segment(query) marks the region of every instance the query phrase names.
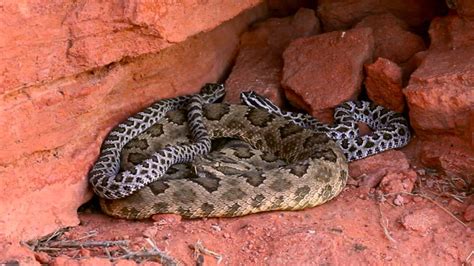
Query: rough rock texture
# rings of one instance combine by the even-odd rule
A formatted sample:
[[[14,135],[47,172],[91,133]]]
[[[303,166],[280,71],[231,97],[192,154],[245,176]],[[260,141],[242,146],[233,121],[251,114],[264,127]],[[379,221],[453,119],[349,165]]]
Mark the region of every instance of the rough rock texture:
[[[378,15],[374,15],[366,17],[360,22],[355,25],[355,28],[362,27],[369,27],[373,29],[374,40],[375,42],[374,58],[382,57],[390,60],[398,64],[403,63],[410,59],[415,53],[422,51],[426,49],[423,39],[419,36],[409,31],[408,26],[404,21],[391,14],[382,14]]]
[[[364,83],[369,99],[378,104],[395,111],[402,112],[404,108],[405,102],[404,96],[402,91],[403,87],[403,71],[397,64],[387,59],[379,57],[374,63],[364,65],[366,77]]]
[[[431,231],[438,226],[439,220],[440,218],[436,210],[429,208],[424,208],[422,209],[418,209],[412,212],[410,212],[403,216],[401,220],[401,224],[407,229],[411,231],[417,232],[421,234],[421,236],[426,236]]]
[[[467,20],[474,20],[474,2],[469,0],[452,0],[450,1],[455,3],[455,8],[459,16]]]
[[[474,83],[474,66],[468,58],[474,58],[474,24],[453,15],[433,20],[429,31],[431,39],[431,45],[420,66],[412,75],[408,86],[404,91],[408,103],[411,124],[421,141],[419,145],[419,156],[422,162],[429,166],[441,169],[451,175],[464,177],[472,183],[474,179],[474,92],[472,88]]]
[[[403,152],[395,150],[386,151],[386,152],[355,161],[349,164],[349,173],[352,178],[357,181],[356,185],[369,188],[376,187],[383,177],[392,173],[407,172],[410,166],[407,156]]]
[[[239,1],[240,5],[228,3],[230,12],[216,12],[222,15],[219,19],[214,17],[215,1],[187,6],[187,17],[173,6],[136,3],[131,7],[113,6],[103,3],[77,1],[63,7],[62,2],[45,6],[29,4],[5,5],[0,11],[12,18],[0,31],[2,38],[1,68],[9,71],[3,71],[2,90],[0,97],[0,126],[2,130],[0,137],[0,202],[5,203],[0,205],[0,238],[27,239],[48,233],[58,227],[78,224],[76,209],[91,196],[86,177],[88,170],[98,155],[100,145],[107,132],[121,120],[159,99],[198,91],[202,83],[215,81],[221,77],[235,56],[240,34],[248,24],[268,14],[264,4],[245,12],[231,20],[237,13],[254,5],[252,1]],[[142,28],[138,26],[121,30],[113,28],[125,22],[110,19],[112,10],[121,14],[126,11],[133,13],[133,21],[161,23],[159,34],[179,43],[160,51],[131,58],[128,47],[134,47],[133,55],[154,51],[140,40],[153,37],[153,44],[159,44],[164,40],[150,33],[137,37]],[[76,67],[73,59],[69,57],[78,43],[83,43],[87,50],[96,54],[97,58],[86,55],[89,63]],[[173,29],[173,16],[184,26],[188,18],[197,19],[188,33]],[[224,20],[230,20],[210,32],[197,35],[184,41],[185,36],[210,29]],[[67,44],[68,28],[65,24],[74,29],[75,34],[82,37]],[[156,14],[164,19],[157,22],[150,14]],[[68,77],[63,76],[76,73],[85,69],[89,71]],[[83,21],[69,25],[71,19]],[[79,29],[93,31],[79,34]],[[38,45],[48,46],[44,49],[35,49]],[[123,48],[119,54],[115,47]],[[104,67],[96,67],[101,64],[109,64]],[[203,19],[211,17],[206,23]],[[113,63],[109,60],[120,60]]]
[[[417,177],[416,171],[410,169],[410,170],[399,171],[396,173],[390,173],[384,176],[380,184],[380,189],[385,193],[398,193],[402,192],[411,193],[414,188]]]
[[[422,0],[364,0],[360,1],[348,0],[318,0],[317,13],[323,24],[324,31],[330,31],[350,28],[366,16],[377,14],[390,13],[405,21],[412,27],[420,27],[436,16],[446,12],[447,8],[442,1]]]
[[[291,41],[299,37],[317,34],[319,31],[319,22],[312,9],[300,9],[293,17],[279,18],[271,18],[254,26],[252,30],[244,33],[241,38],[239,53],[231,73],[225,84],[227,89],[225,100],[232,103],[240,103],[239,95],[243,91],[252,90],[270,99],[280,107],[283,102],[283,98],[280,83],[283,64],[282,53]]]
[[[472,115],[474,111],[474,91],[471,86],[474,82],[474,65],[467,58],[474,58],[474,45],[453,50],[442,51],[438,50],[430,51],[419,68],[412,74],[409,85],[404,92],[408,102],[411,125],[419,137],[424,140],[433,140],[435,145],[427,145],[432,148],[437,147],[433,150],[429,149],[430,156],[445,161],[444,166],[450,165],[449,161],[455,161],[456,169],[444,168],[446,170],[450,170],[474,180],[474,146],[472,130]],[[450,158],[449,154],[458,154],[458,156]],[[460,163],[459,158],[465,158],[464,163]]]
[[[303,7],[308,8],[313,8],[314,6],[314,1],[312,0],[267,0],[269,11],[275,16],[279,16],[279,17],[292,15],[293,14],[299,9]]]
[[[45,4],[41,2],[31,2],[19,3],[12,1],[2,4],[0,20],[1,27],[0,32],[0,84],[2,84],[0,91],[54,80],[66,76],[73,75],[120,60],[125,57],[132,57],[151,52],[156,52],[174,43],[183,41],[189,36],[208,30],[237,15],[243,10],[261,3],[261,0],[228,1],[224,3],[219,0],[213,0],[202,3],[198,1],[188,1],[178,4],[134,0],[122,2],[110,2],[57,0]]]
[[[435,18],[430,25],[429,31],[431,42],[430,47],[430,51],[436,50],[445,51],[457,49],[464,47],[474,46],[474,20],[472,21],[463,19],[457,16],[452,15],[447,17]]]
[[[363,64],[371,60],[374,46],[371,28],[359,28],[346,31],[331,32],[310,37],[297,39],[288,46],[283,55],[284,63],[282,84],[287,98],[293,105],[304,109],[312,115],[317,116],[322,113],[326,115],[332,113],[331,108],[345,101],[356,98],[359,93],[363,75]]]
[[[19,246],[18,241],[51,232],[56,228],[81,223],[70,231],[58,236],[59,240],[91,241],[128,240],[131,252],[151,248],[152,243],[185,265],[199,264],[214,265],[219,262],[210,254],[197,255],[191,247],[200,241],[205,248],[222,255],[222,264],[266,264],[270,265],[303,264],[471,264],[474,239],[474,196],[467,194],[472,183],[465,183],[462,178],[473,181],[474,165],[474,113],[472,109],[472,67],[467,59],[473,57],[474,32],[468,18],[469,2],[456,0],[461,18],[453,11],[451,16],[434,20],[430,28],[432,45],[428,51],[416,54],[402,66],[406,75],[419,66],[406,91],[417,137],[402,151],[389,151],[350,164],[351,180],[339,197],[321,206],[299,212],[272,212],[231,219],[182,220],[177,216],[155,215],[152,220],[136,222],[105,217],[93,207],[83,207],[78,220],[76,208],[90,196],[85,176],[98,153],[98,147],[110,128],[125,117],[158,99],[196,91],[202,83],[220,79],[234,57],[240,33],[250,21],[267,16],[267,7],[259,6],[231,20],[234,15],[257,2],[220,3],[216,1],[152,2],[132,1],[116,4],[76,1],[69,3],[60,0],[45,4],[25,2],[0,4],[0,71],[0,147],[0,264],[21,262],[21,265],[136,265],[135,262],[122,259],[112,263],[105,257],[123,255],[124,249],[96,247],[34,252]],[[301,86],[300,103],[313,99],[307,110],[319,112],[319,102],[326,103],[329,96],[344,100],[357,94],[361,81],[362,64],[371,57],[373,48],[372,34],[367,27],[344,32],[336,32],[295,41],[320,45],[296,45],[291,59],[306,60],[305,56],[321,65],[303,64],[295,60],[286,73],[290,78],[305,72],[306,78],[293,83]],[[334,10],[348,14],[348,19],[386,12],[385,1],[358,1]],[[426,1],[407,1],[395,1],[389,9],[402,19],[405,14],[428,14],[418,7]],[[373,65],[372,78],[380,74],[384,81],[396,80],[395,71],[383,68],[389,64],[383,60],[381,66]],[[302,82],[316,81],[317,90],[304,92]],[[157,258],[148,260],[140,265],[160,265]],[[350,1],[320,1],[321,5],[346,3]],[[410,8],[400,11],[396,5],[403,2]],[[422,15],[405,20],[425,20],[427,16]],[[292,6],[293,2],[282,0],[282,6]],[[459,182],[462,192],[450,183]],[[424,165],[444,170],[437,172],[420,164]],[[327,109],[337,103],[330,99]],[[424,197],[410,195],[412,190]],[[222,21],[228,22],[213,30]]]
[[[418,149],[418,159],[426,166],[441,170],[453,177],[462,177],[472,185],[474,181],[474,152],[472,147],[473,143],[468,143],[457,137],[447,134],[445,135],[424,133],[420,138],[423,138],[423,140],[418,139],[416,144]],[[472,134],[473,130],[472,129],[466,134]],[[471,119],[471,124],[473,123]]]
[[[403,83],[404,85],[408,84],[408,81],[410,76],[421,64],[424,59],[428,53],[427,50],[416,53],[408,61],[401,65],[399,66],[402,68],[403,72]]]
[[[474,204],[470,205],[465,209],[464,214],[463,216],[466,221],[474,221]]]

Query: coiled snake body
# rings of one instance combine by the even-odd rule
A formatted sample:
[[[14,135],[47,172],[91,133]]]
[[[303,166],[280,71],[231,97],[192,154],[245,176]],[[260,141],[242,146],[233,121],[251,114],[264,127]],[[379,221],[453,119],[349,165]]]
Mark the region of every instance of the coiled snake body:
[[[209,103],[223,95],[223,87],[212,85],[204,88],[200,96],[183,96],[177,99],[160,101],[119,125],[110,133],[103,145],[99,159],[89,174],[94,191],[99,195],[102,209],[112,216],[133,219],[146,218],[156,213],[176,213],[188,218],[236,216],[271,210],[296,210],[321,204],[335,197],[345,186],[348,176],[347,159],[352,160],[365,157],[385,150],[402,146],[408,142],[410,134],[406,120],[400,115],[383,108],[361,102],[351,102],[341,106],[336,111],[338,126],[318,126],[313,118],[300,116],[280,110],[267,99],[252,93],[242,95],[243,102],[253,106],[218,104]],[[368,123],[375,131],[371,136],[358,136],[357,128],[350,118],[339,118],[351,112],[361,116],[355,118]],[[236,138],[242,141],[230,142],[219,149],[210,153],[210,139],[226,138]],[[124,171],[120,172],[120,154],[125,145],[122,162]],[[187,118],[184,110],[179,109],[188,106]],[[159,118],[150,118],[152,113]],[[329,138],[335,138],[338,144]]]

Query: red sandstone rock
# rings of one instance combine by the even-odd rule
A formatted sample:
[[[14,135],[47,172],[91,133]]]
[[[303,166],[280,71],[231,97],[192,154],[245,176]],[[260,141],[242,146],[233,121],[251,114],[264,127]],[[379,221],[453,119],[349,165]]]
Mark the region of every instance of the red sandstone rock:
[[[419,36],[407,30],[409,29],[408,25],[403,21],[391,14],[381,14],[379,15],[374,15],[366,17],[360,22],[356,24],[355,28],[362,27],[369,27],[373,29],[374,41],[375,43],[374,58],[381,57],[388,59],[399,64],[407,61],[416,53],[426,49],[423,39]]]
[[[310,8],[314,5],[312,0],[267,0],[268,6],[269,9],[272,15],[277,17],[288,16],[294,14],[299,9],[302,7]]]
[[[463,216],[466,221],[471,222],[469,221],[474,221],[474,204],[469,205],[466,209],[465,208],[464,214]]]
[[[85,248],[81,248],[79,251],[79,255],[82,257],[91,257],[91,253],[90,250],[89,250]]]
[[[451,169],[442,168],[446,171],[460,172],[465,176],[472,176],[472,155],[474,150],[471,126],[471,115],[474,111],[474,90],[468,84],[474,83],[474,65],[467,58],[474,58],[474,46],[467,46],[452,50],[431,49],[420,66],[412,75],[408,86],[404,91],[410,112],[410,122],[418,137],[424,140],[432,140],[434,145],[429,146],[435,149],[428,152],[432,155],[437,153],[441,160],[457,161],[456,165],[462,169]],[[448,154],[464,154],[465,161],[460,164],[459,157],[449,159]]]
[[[372,59],[373,45],[372,29],[366,28],[359,28],[354,30],[327,33],[305,38],[298,39],[291,43],[283,54],[284,64],[282,84],[287,98],[293,105],[304,109],[314,116],[321,112],[332,113],[331,108],[345,101],[356,98],[360,91],[363,64]]]
[[[424,208],[409,213],[403,216],[401,220],[402,225],[407,229],[418,232],[424,235],[428,233],[428,231],[433,229],[438,223],[440,219],[438,213],[434,210],[430,208]]]
[[[421,64],[424,59],[428,53],[426,50],[417,53],[412,56],[409,60],[399,66],[403,69],[403,84],[409,83],[408,82],[408,80],[411,75]]]
[[[474,83],[474,66],[467,58],[474,58],[474,23],[453,15],[447,17],[436,19],[432,22],[430,28],[431,46],[422,63],[412,75],[409,85],[404,91],[410,111],[411,124],[419,137],[424,141],[420,143],[420,159],[425,165],[438,168],[447,173],[464,177],[474,181],[474,138],[473,134],[474,112],[474,90],[467,84]]]
[[[300,9],[293,17],[281,18],[271,18],[263,22],[258,24],[250,31],[243,34],[241,38],[239,54],[235,64],[229,77],[226,82],[226,92],[225,101],[232,103],[240,103],[240,92],[252,90],[270,99],[280,107],[283,103],[283,98],[280,86],[281,74],[283,64],[282,55],[283,51],[291,41],[299,37],[315,34],[319,32],[319,22],[311,9]]]
[[[133,113],[160,99],[199,91],[203,83],[217,80],[222,76],[232,61],[242,31],[257,18],[267,14],[264,6],[248,11],[211,31],[170,47],[158,53],[132,59],[51,83],[40,72],[34,77],[44,80],[45,84],[12,90],[8,87],[9,94],[4,92],[0,98],[0,126],[2,130],[0,137],[0,202],[9,204],[0,204],[0,238],[15,239],[28,239],[49,233],[60,227],[78,225],[77,208],[92,196],[86,177],[89,169],[99,153],[100,146],[107,132],[115,125]],[[57,20],[56,13],[64,14],[55,9],[29,7],[24,3],[27,19],[37,12],[44,12],[43,19]],[[6,50],[1,56],[9,56],[24,63],[26,70],[18,69],[26,77],[31,78],[31,72],[45,66],[33,64],[35,70],[27,68],[32,62],[22,57],[15,57],[16,52]],[[29,55],[34,54],[42,61],[40,53],[26,44],[20,48],[30,47]],[[23,18],[17,13],[12,13],[19,16],[9,24],[20,25]],[[34,29],[40,34],[45,34],[41,25]],[[48,47],[52,60],[56,51]],[[43,43],[45,36],[41,35],[36,42]],[[36,18],[26,24],[41,22]],[[47,33],[55,32],[53,26]],[[0,255],[5,253],[0,245]],[[54,64],[65,64],[62,60]],[[17,71],[15,63],[12,68]],[[89,5],[78,5],[85,8]]]
[[[405,104],[402,89],[402,70],[398,65],[387,59],[383,58],[378,58],[375,63],[366,65],[364,66],[366,74],[365,85],[368,96],[373,102],[395,111],[402,112]]]
[[[385,176],[393,173],[404,172],[408,170],[410,166],[407,158],[403,152],[395,150],[391,150],[382,153],[349,163],[349,172],[351,177],[359,181],[359,186],[366,187],[373,187],[377,186],[381,179]]]
[[[384,176],[381,181],[380,186],[381,190],[385,193],[394,193],[405,192],[409,193],[413,190],[417,177],[416,171],[411,170],[406,170],[395,173],[390,173]]]
[[[455,7],[458,15],[464,19],[470,20],[474,20],[474,2],[469,0],[455,0]]]
[[[51,261],[51,256],[44,252],[36,252],[34,255],[36,260],[40,263],[43,264],[49,264]]]
[[[351,27],[368,15],[391,13],[403,20],[413,27],[421,27],[427,22],[446,11],[446,7],[441,1],[421,0],[417,1],[409,0],[364,0],[360,1],[346,0],[318,0],[317,13],[323,24],[324,31],[329,31],[347,29]]]
[[[163,1],[154,2],[142,1],[108,2],[59,0],[46,3],[30,2],[19,4],[14,1],[3,3],[0,12],[0,48],[0,91],[10,91],[15,94],[18,88],[78,74],[89,69],[119,61],[125,57],[135,57],[139,55],[158,51],[175,43],[184,41],[188,37],[204,31],[208,31],[225,21],[229,20],[245,10],[263,2],[262,0],[224,1],[214,0],[202,2],[196,1],[186,1],[179,4]]]
[[[430,46],[430,50],[443,50],[443,51],[459,49],[463,47],[467,47],[474,46],[474,21],[470,20],[466,20],[452,14],[451,16],[436,18],[431,22],[429,30],[430,38],[431,42]]]
[[[426,166],[442,170],[442,171],[451,176],[458,176],[464,178],[469,182],[474,183],[474,151],[469,144],[455,137],[449,136],[433,136],[427,140],[418,142],[417,144],[419,151],[418,155],[421,162]]]

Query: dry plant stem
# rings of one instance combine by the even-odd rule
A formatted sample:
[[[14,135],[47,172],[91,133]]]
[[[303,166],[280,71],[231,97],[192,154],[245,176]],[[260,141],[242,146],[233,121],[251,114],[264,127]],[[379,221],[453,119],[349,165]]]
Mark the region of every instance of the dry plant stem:
[[[133,252],[129,250],[126,246],[119,246],[125,254],[117,257],[113,257],[107,247],[105,247],[105,251],[108,259],[114,261],[122,259],[130,259],[141,260],[151,258],[160,258],[160,263],[164,265],[169,266],[179,265],[176,259],[175,259],[159,249],[154,241],[148,238],[144,239],[152,246],[152,250],[144,250]]]
[[[120,240],[118,241],[89,241],[85,242],[69,241],[62,241],[50,243],[46,245],[47,247],[52,248],[75,248],[96,247],[100,247],[121,246],[125,246],[129,244],[129,242],[125,240]]]
[[[381,204],[378,204],[378,207],[380,216],[380,220],[379,222],[387,239],[392,242],[394,243],[398,243],[397,242],[391,235],[389,230],[388,229],[388,219],[385,218],[382,211],[381,206]]]
[[[86,235],[79,238],[75,239],[75,241],[82,240],[87,238],[91,238],[92,237],[97,236],[97,231],[93,230],[92,230],[88,232],[87,233]]]
[[[127,259],[148,258],[151,258],[156,257],[160,258],[160,262],[164,265],[178,265],[178,264],[175,259],[165,253],[161,251],[151,250],[153,251],[145,251],[131,252],[122,256],[114,258],[112,260]]]
[[[470,261],[471,257],[474,256],[474,251],[473,249],[467,257],[462,264],[462,266],[472,265],[470,263]]]
[[[418,194],[406,192],[397,192],[395,193],[391,193],[383,195],[386,196],[390,196],[394,195],[401,194],[412,196],[417,196],[428,200],[435,204],[437,206],[452,217],[454,219],[462,225],[467,228],[469,227],[463,222],[459,219],[451,212],[437,202],[431,198],[423,194]]]
[[[214,257],[217,259],[217,263],[220,263],[223,257],[222,255],[218,253],[208,249],[203,246],[201,241],[199,240],[192,246],[191,247],[195,250],[195,254],[196,258],[199,258],[199,253],[200,253],[213,256]]]

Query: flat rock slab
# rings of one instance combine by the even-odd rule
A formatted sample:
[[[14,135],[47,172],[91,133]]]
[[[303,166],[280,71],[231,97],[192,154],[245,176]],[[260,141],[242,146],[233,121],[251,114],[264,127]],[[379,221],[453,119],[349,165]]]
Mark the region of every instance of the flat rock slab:
[[[319,20],[316,18],[313,10],[301,8],[293,17],[279,18],[271,18],[257,24],[249,31],[244,33],[241,38],[239,52],[235,64],[229,77],[226,81],[226,92],[225,101],[232,103],[240,103],[240,92],[252,90],[270,99],[278,106],[282,106],[283,102],[283,97],[280,83],[283,65],[282,53],[291,41],[299,37],[307,36],[319,33]]]
[[[317,116],[322,112],[331,113],[331,108],[347,100],[355,99],[360,91],[363,74],[363,64],[371,60],[374,47],[374,41],[371,28],[359,28],[346,31],[337,31],[299,39],[292,42],[283,54],[284,63],[282,83],[287,98],[294,106],[304,109],[312,115]]]

